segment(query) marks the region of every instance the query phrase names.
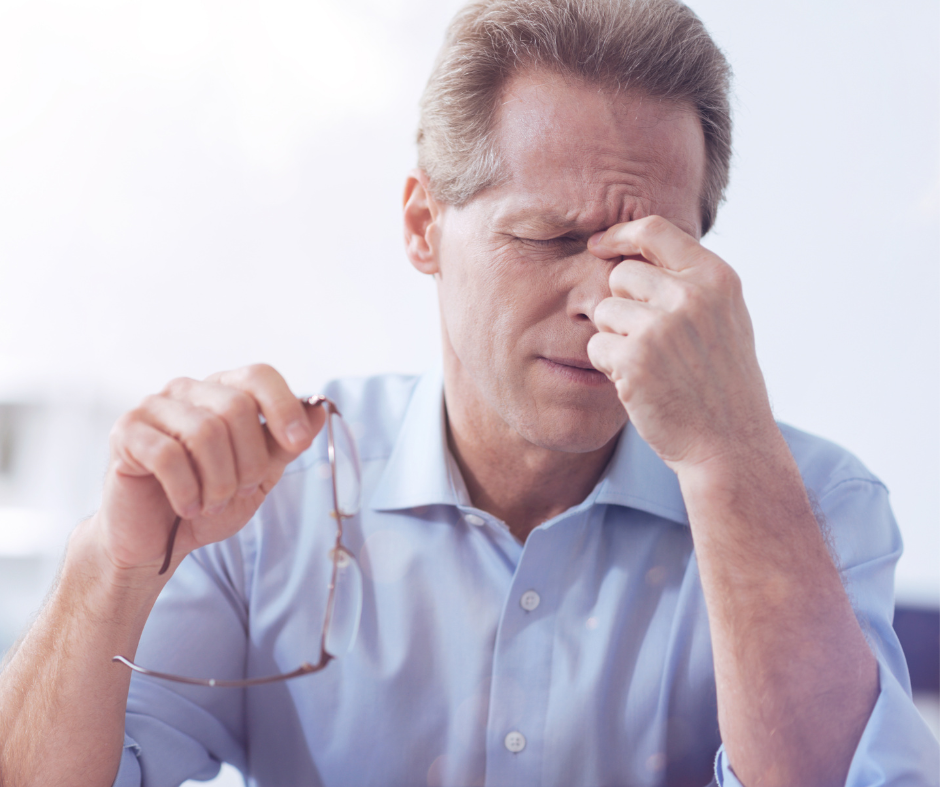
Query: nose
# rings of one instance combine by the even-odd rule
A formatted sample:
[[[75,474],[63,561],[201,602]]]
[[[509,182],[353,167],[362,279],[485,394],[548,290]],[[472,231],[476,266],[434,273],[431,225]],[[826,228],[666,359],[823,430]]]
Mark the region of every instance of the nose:
[[[596,306],[603,300],[611,296],[609,278],[612,271],[622,258],[603,260],[589,253],[580,254],[572,272],[572,282],[568,292],[567,315],[576,322],[587,322],[593,324],[593,317]]]

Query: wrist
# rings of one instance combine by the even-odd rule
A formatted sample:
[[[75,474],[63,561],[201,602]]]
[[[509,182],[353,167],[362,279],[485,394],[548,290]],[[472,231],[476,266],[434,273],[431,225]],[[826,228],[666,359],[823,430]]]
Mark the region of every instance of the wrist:
[[[684,495],[697,495],[705,493],[735,495],[740,488],[765,480],[785,478],[802,482],[798,467],[777,424],[771,418],[768,422],[755,426],[745,434],[741,434],[703,448],[697,452],[670,464],[677,476]]]
[[[159,575],[156,568],[150,565],[135,567],[122,567],[113,561],[106,548],[106,542],[98,516],[94,516],[78,524],[70,536],[61,572],[60,583],[81,590],[76,598],[85,599],[89,613],[113,616],[131,615],[142,609],[148,611],[172,574]]]
[[[788,598],[793,590],[787,583],[795,578],[806,590],[813,584],[807,582],[807,568],[811,566],[814,575],[829,582],[834,565],[797,464],[778,428],[762,444],[714,457],[712,461],[683,467],[677,473],[703,575],[735,587],[766,587],[771,597]]]

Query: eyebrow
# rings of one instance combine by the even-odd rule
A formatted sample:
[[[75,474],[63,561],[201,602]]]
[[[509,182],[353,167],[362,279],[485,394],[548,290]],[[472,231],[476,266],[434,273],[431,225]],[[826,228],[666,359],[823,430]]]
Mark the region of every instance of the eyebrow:
[[[498,224],[508,226],[515,226],[522,225],[528,228],[556,232],[564,232],[579,231],[585,233],[594,231],[577,221],[572,221],[563,214],[553,211],[540,211],[537,207],[533,206],[509,211],[497,219]]]
[[[570,220],[563,214],[551,209],[541,211],[536,205],[516,207],[508,210],[496,219],[497,225],[504,229],[513,226],[517,228],[522,227],[528,230],[574,235],[580,239],[590,237],[594,232],[607,229],[610,225],[600,227],[586,226],[580,222]],[[666,215],[667,220],[683,231],[691,235],[695,236],[695,228],[679,218],[671,218]]]

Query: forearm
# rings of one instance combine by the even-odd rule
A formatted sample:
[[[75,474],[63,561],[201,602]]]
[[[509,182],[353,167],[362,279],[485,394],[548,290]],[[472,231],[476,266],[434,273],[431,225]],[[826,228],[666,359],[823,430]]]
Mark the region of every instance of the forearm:
[[[732,765],[744,784],[843,784],[851,759],[878,694],[877,664],[858,624],[805,491],[798,468],[779,432],[774,432],[758,454],[725,459],[706,468],[678,472],[690,517],[712,634],[721,734]]]
[[[133,655],[149,612],[164,581],[113,572],[99,558],[94,539],[94,522],[82,522],[71,539],[60,578],[45,607],[0,674],[0,781],[3,785],[44,784],[111,784],[116,774],[122,751],[125,710],[130,677],[127,669],[110,661],[115,654]]]

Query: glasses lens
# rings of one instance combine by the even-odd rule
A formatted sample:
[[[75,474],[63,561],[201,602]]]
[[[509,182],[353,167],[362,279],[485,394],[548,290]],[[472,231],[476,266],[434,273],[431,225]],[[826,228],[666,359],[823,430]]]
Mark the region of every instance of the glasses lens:
[[[340,546],[336,555],[336,581],[331,598],[331,605],[325,643],[326,652],[337,658],[347,655],[352,646],[358,633],[362,604],[362,581],[361,572],[355,558]]]
[[[355,515],[360,510],[361,486],[361,472],[356,444],[348,426],[342,418],[334,414],[331,418],[333,441],[335,477],[340,514],[347,517]]]

